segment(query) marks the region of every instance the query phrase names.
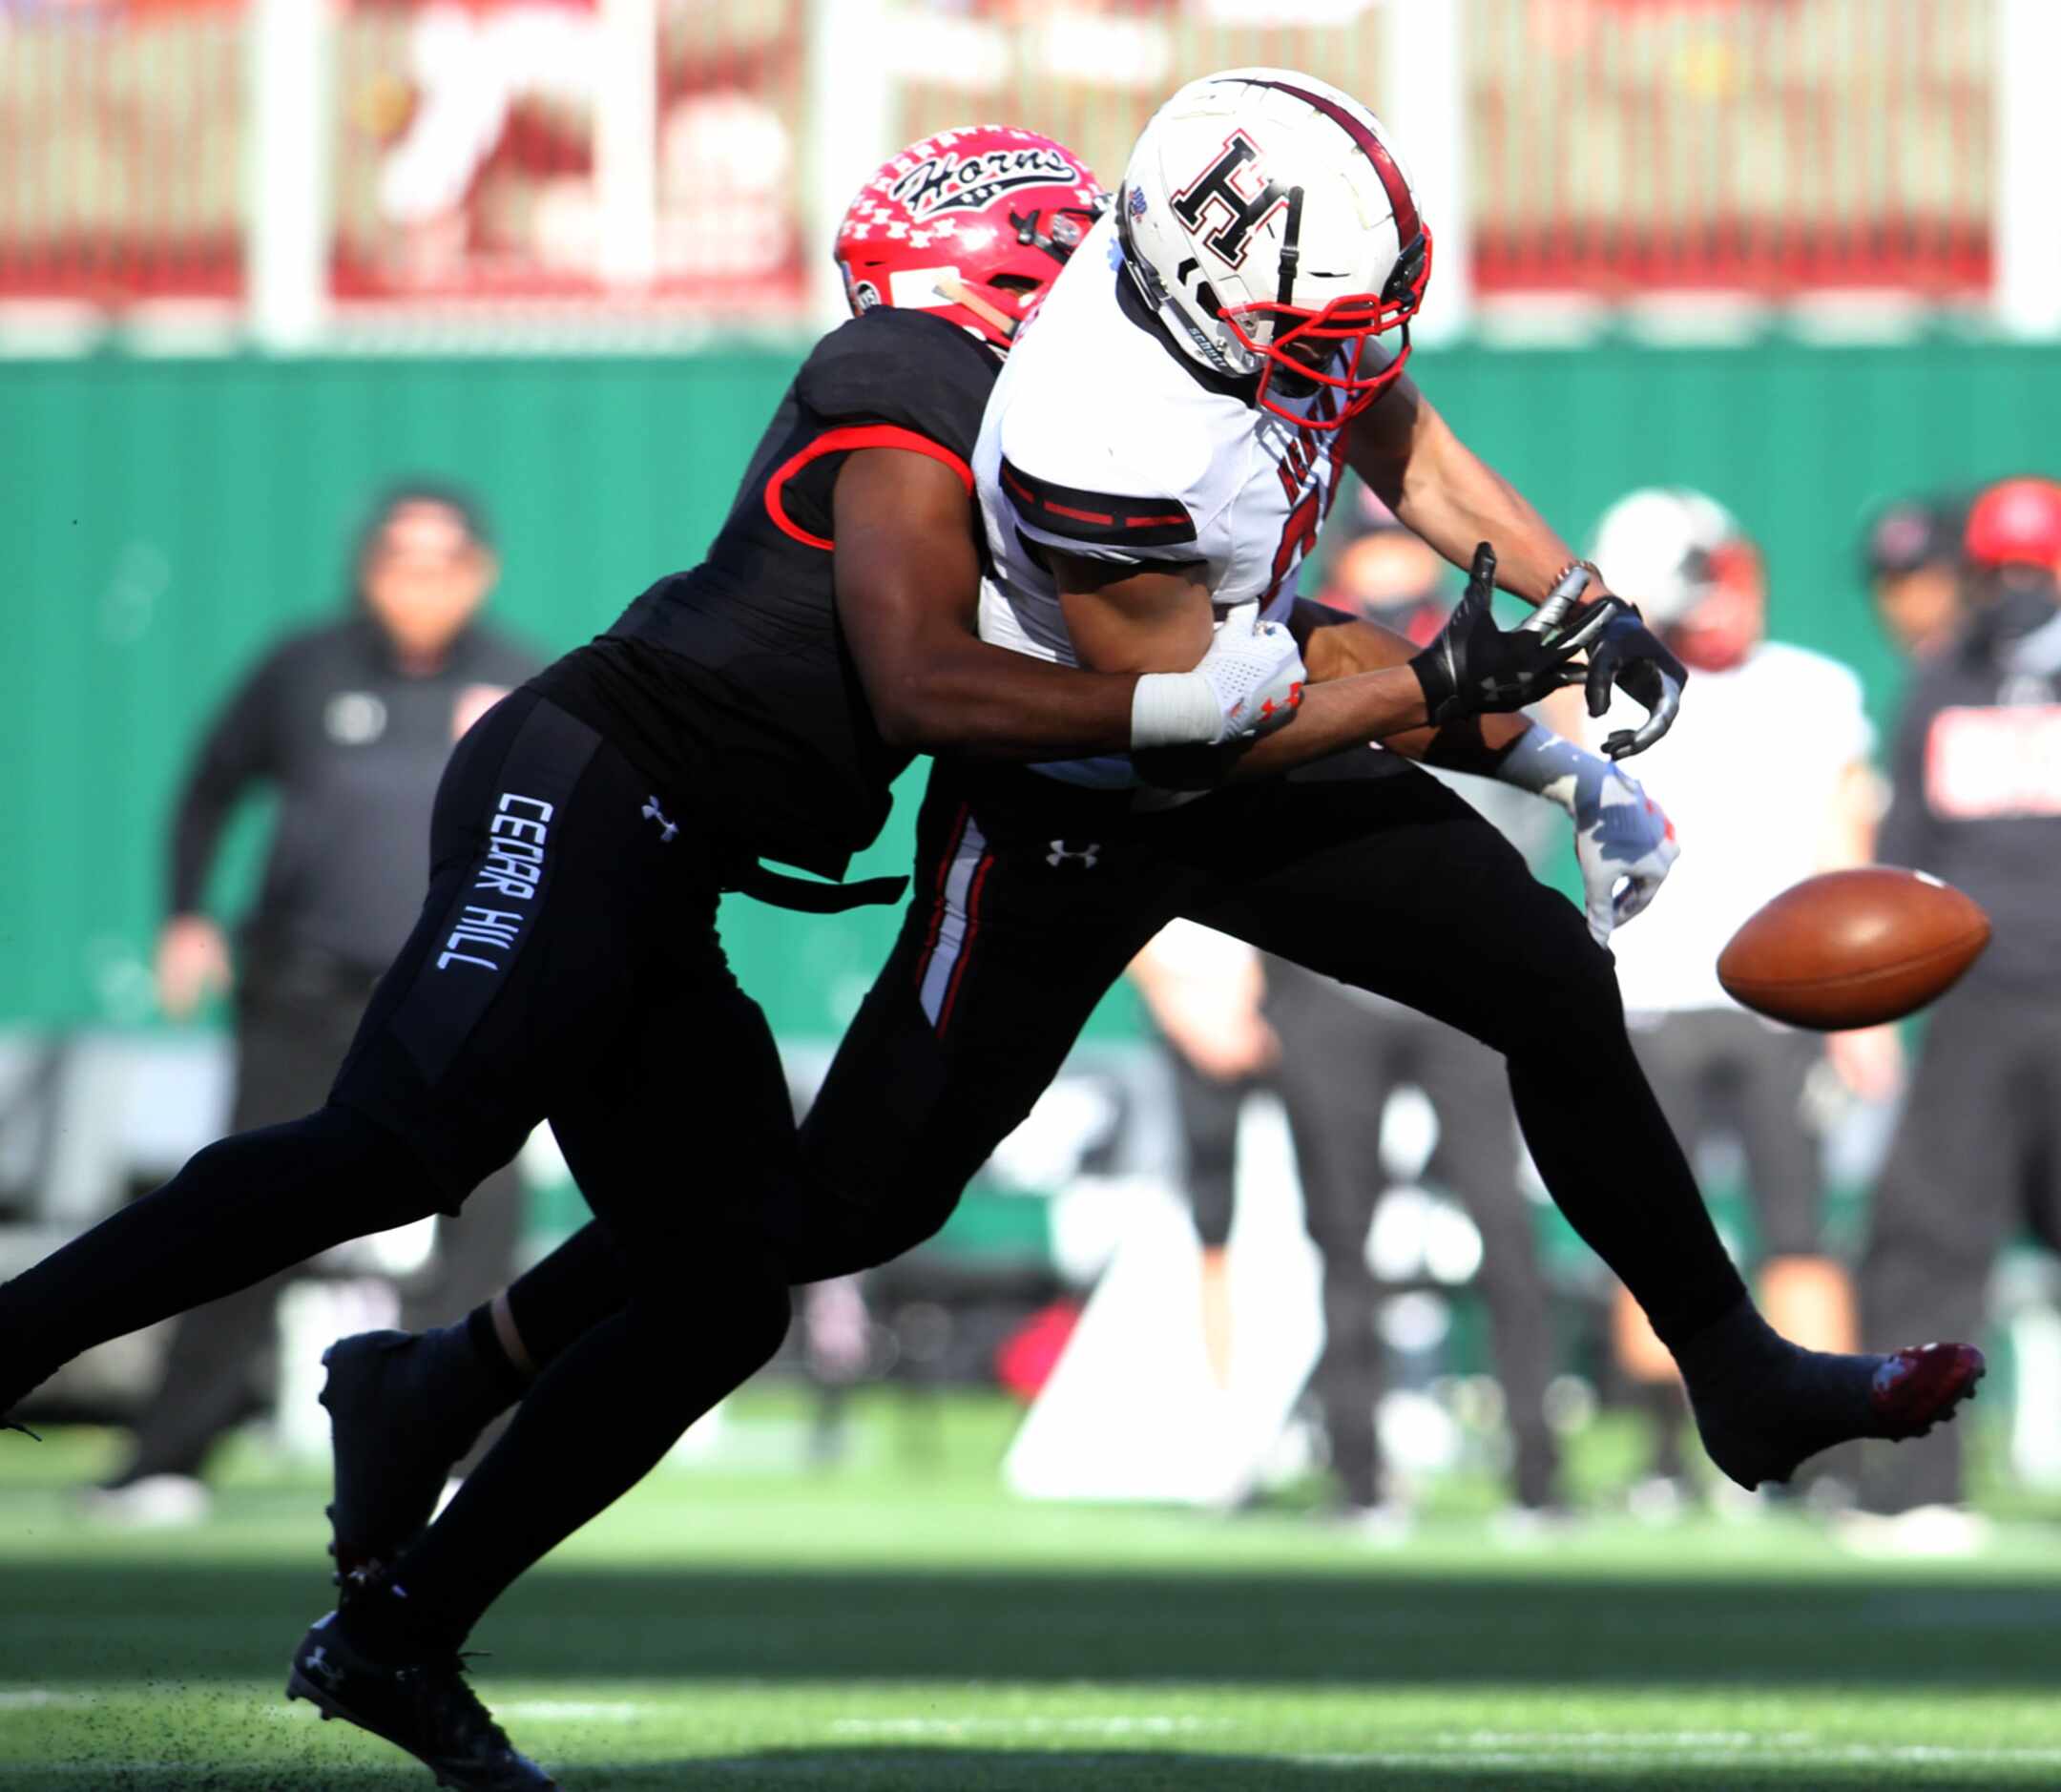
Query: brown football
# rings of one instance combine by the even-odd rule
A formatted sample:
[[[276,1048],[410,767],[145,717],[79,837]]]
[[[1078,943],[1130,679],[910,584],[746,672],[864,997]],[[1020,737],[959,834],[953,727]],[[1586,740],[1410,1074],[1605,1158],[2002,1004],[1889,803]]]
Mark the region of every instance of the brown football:
[[[1862,1028],[1900,1018],[1924,1007],[1949,989],[1978,957],[1991,937],[1988,917],[1968,896],[1923,873],[1884,865],[1824,873],[1794,886],[1759,909],[1737,931],[1718,957],[1718,973],[1723,988],[1744,1007],[1791,1025],[1823,1031]]]

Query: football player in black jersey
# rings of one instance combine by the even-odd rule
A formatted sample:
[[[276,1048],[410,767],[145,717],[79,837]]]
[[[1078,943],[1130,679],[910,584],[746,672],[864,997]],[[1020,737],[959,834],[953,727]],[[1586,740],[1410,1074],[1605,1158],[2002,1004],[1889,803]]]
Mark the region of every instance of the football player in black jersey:
[[[1343,688],[1326,674],[1395,665],[1411,648],[1380,631],[1330,626],[1304,636],[1317,694],[1292,725],[1244,752],[1236,771],[1284,774],[1182,806],[1012,766],[940,758],[918,826],[919,886],[892,955],[859,1013],[801,1131],[799,1189],[814,1205],[776,1248],[798,1281],[879,1263],[936,1230],[970,1175],[1043,1091],[1098,996],[1164,921],[1184,915],[1463,1028],[1505,1053],[1532,1154],[1556,1202],[1634,1292],[1681,1362],[1712,1459],[1743,1486],[1787,1478],[1801,1459],[1853,1435],[1911,1436],[1950,1414],[1982,1372],[1978,1351],[1943,1344],[1879,1358],[1801,1352],[1769,1331],[1754,1309],[1633,1054],[1603,933],[1635,906],[1648,843],[1666,826],[1622,775],[1548,736],[1476,712],[1555,682],[1556,655],[1591,626],[1563,594],[1595,571],[1561,565],[1565,544],[1480,464],[1405,380],[1343,441],[1368,483],[1401,509],[1405,491],[1524,546],[1550,646],[1496,631],[1488,609],[1497,563],[1485,546],[1455,621],[1414,661],[1427,705],[1438,691],[1439,734],[1413,744],[1450,764],[1568,789],[1603,898],[1590,931],[1467,803],[1353,733],[1326,734]],[[339,1552],[385,1555],[424,1521],[448,1466],[526,1367],[553,1365],[620,1306],[626,1285],[607,1235],[590,1227],[449,1340],[348,1340],[332,1353],[329,1401],[337,1417]],[[1040,514],[989,511],[991,554],[1094,573],[1066,543],[1127,552],[1127,530],[1168,524],[1168,503],[1050,484],[1027,492]],[[1158,617],[1194,618],[1194,562],[1118,571],[1067,591],[1127,585],[1119,655]],[[1043,326],[1049,346],[1069,296],[1109,282],[1143,357],[1181,353],[1148,307],[1126,310],[1128,252],[1074,265]],[[382,1443],[345,1413],[407,1410],[407,1436]],[[1019,382],[1043,350],[1034,332],[1005,378]],[[1655,685],[1650,732],[1663,729],[1674,697]],[[1020,606],[1016,619],[1036,647],[1044,613]],[[1645,633],[1614,598],[1619,643]]]
[[[839,242],[857,315],[812,352],[761,442],[705,563],[654,586],[607,632],[497,705],[456,748],[436,801],[429,888],[417,927],[375,994],[324,1107],[302,1119],[211,1144],[170,1181],[0,1288],[0,1416],[81,1350],[239,1288],[340,1241],[457,1207],[547,1116],[599,1222],[583,1248],[607,1255],[615,1298],[530,1386],[521,1414],[435,1527],[302,1641],[288,1689],[410,1751],[455,1787],[508,1792],[552,1782],[512,1748],[466,1683],[456,1651],[481,1612],[531,1564],[640,1478],[693,1421],[771,1355],[788,1324],[788,1284],[822,1273],[786,1256],[805,1236],[780,1221],[805,1177],[780,1064],[762,1015],[731,977],[714,925],[723,889],[822,911],[885,893],[778,877],[761,857],[837,878],[888,813],[887,784],[917,749],[1023,759],[1247,743],[1297,716],[1304,665],[1287,630],[1234,617],[1191,672],[1095,676],[983,645],[971,627],[980,568],[968,463],[999,355],[1101,202],[1093,179],[1070,151],[1027,132],[947,132],[895,157],[863,190]],[[1422,722],[1426,704],[1416,677],[1370,649],[1365,669],[1343,663],[1310,754]],[[1560,680],[1572,645],[1531,633],[1509,640],[1514,701]],[[488,1362],[503,1347],[489,1318],[466,1328]],[[920,1123],[928,1093],[916,1083],[887,1096]],[[806,1239],[836,1236],[807,1202]],[[522,1386],[508,1365],[500,1402]]]

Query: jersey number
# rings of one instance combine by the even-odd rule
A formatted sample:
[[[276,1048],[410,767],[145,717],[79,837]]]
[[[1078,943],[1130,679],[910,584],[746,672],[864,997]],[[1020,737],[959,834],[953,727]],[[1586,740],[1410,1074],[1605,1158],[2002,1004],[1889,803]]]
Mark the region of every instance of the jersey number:
[[[1272,576],[1261,604],[1262,611],[1267,608],[1294,573],[1313,545],[1326,509],[1324,488],[1313,485],[1303,495],[1287,516],[1272,563]]]

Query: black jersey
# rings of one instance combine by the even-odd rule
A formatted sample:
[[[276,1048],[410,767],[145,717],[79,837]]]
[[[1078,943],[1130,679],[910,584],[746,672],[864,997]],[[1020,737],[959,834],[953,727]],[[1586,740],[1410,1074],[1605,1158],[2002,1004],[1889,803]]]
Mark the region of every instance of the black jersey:
[[[968,486],[969,531],[975,529],[969,463],[998,361],[966,331],[916,310],[870,309],[822,339],[797,375],[753,456],[725,523],[699,567],[657,581],[604,635],[544,673],[535,687],[601,731],[660,788],[749,852],[839,878],[852,854],[875,838],[889,810],[888,787],[911,756],[882,740],[838,623],[833,578],[832,490],[846,452],[888,445],[926,453],[951,467]]]

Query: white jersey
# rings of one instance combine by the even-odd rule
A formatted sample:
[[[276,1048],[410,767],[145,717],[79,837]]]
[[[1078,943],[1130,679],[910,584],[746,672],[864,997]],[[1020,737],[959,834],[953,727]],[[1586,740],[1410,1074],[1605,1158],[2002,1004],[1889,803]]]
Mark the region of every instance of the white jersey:
[[[973,463],[992,571],[983,580],[978,631],[984,640],[1060,664],[1079,664],[1042,550],[1130,565],[1200,563],[1218,612],[1258,599],[1268,619],[1283,618],[1294,601],[1298,571],[1337,491],[1344,430],[1305,427],[1251,405],[1248,385],[1204,373],[1156,330],[1123,269],[1114,225],[1105,217],[1076,251],[1012,347],[988,403]],[[1036,769],[1071,781],[1117,786],[1139,782],[1127,758],[1046,763]],[[1320,388],[1303,413],[1330,416],[1335,400]]]
[[[1692,674],[1679,717],[1666,737],[1635,762],[1637,775],[1665,808],[1681,840],[1682,855],[1652,906],[1611,938],[1627,1011],[1646,1015],[1734,1007],[1716,977],[1716,960],[1730,936],[1751,913],[1782,890],[1819,871],[1837,797],[1850,766],[1866,761],[1874,743],[1859,679],[1846,666],[1815,652],[1772,640],[1759,645],[1735,668]],[[1603,730],[1634,723],[1644,711],[1623,702],[1597,725]]]

